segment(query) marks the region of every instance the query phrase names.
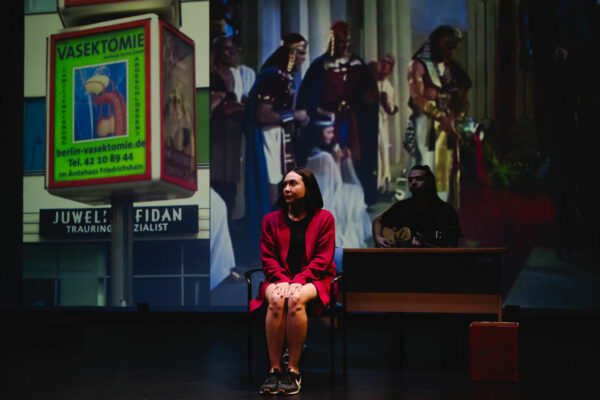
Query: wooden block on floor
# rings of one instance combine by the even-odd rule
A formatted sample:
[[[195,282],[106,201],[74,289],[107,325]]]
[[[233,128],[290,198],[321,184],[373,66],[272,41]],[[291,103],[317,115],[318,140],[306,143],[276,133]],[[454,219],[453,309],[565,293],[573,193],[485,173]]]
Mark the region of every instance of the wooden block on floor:
[[[501,381],[518,382],[519,378],[518,359],[518,323],[514,322],[491,322],[478,321],[470,323],[471,377],[473,381]]]

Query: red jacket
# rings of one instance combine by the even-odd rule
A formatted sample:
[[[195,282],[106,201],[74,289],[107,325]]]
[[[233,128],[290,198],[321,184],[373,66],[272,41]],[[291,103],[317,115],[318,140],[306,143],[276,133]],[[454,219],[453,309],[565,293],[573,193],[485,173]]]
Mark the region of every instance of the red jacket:
[[[251,301],[249,307],[251,312],[258,308],[262,305],[266,288],[270,283],[284,282],[305,284],[313,283],[317,290],[320,303],[317,308],[318,312],[329,303],[330,297],[329,293],[331,282],[335,274],[336,268],[333,259],[335,248],[335,222],[333,216],[328,210],[317,210],[309,223],[305,234],[306,250],[300,272],[292,278],[287,260],[290,238],[290,231],[286,223],[282,210],[271,212],[263,217],[261,240],[261,257],[265,281],[261,287],[257,298]]]

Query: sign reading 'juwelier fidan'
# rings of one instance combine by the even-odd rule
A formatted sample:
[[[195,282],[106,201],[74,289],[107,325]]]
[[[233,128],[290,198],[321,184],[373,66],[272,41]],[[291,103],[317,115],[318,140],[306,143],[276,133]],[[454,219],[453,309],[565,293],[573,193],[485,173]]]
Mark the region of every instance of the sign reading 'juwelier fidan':
[[[85,209],[44,209],[40,210],[39,236],[54,238],[71,238],[108,237],[112,230],[111,220],[112,216],[110,208],[89,208]],[[152,235],[193,234],[198,232],[198,207],[193,205],[184,206],[134,207],[133,212],[132,230],[134,235]]]
[[[54,35],[51,39],[51,54],[52,60],[50,106],[55,111],[50,113],[50,147],[55,152],[50,156],[51,185],[60,186],[97,182],[116,182],[122,179],[132,179],[149,178],[149,131],[146,126],[149,94],[148,57],[148,22],[141,21],[92,30],[88,33],[77,32]]]

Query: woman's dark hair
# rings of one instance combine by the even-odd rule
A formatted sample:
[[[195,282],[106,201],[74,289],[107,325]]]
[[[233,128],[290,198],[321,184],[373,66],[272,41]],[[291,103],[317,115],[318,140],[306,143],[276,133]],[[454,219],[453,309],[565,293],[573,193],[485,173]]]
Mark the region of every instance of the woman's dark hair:
[[[425,171],[425,176],[426,180],[430,183],[430,186],[432,190],[432,194],[437,194],[437,187],[435,177],[430,168],[428,165],[415,165],[409,170],[411,171],[416,170]]]
[[[278,203],[279,208],[284,211],[287,211],[287,205],[283,196],[283,182],[285,178],[290,172],[294,172],[301,176],[306,190],[305,197],[305,208],[307,212],[313,212],[323,207],[323,200],[317,180],[313,173],[310,169],[303,167],[296,167],[286,172],[279,186],[280,192]]]
[[[296,43],[301,42],[306,42],[306,39],[302,35],[295,33],[286,34],[283,38],[281,46],[272,53],[267,59],[262,66],[261,71],[269,67],[275,67],[283,71],[286,71],[290,57],[290,46]],[[295,70],[295,65],[292,71],[293,73]]]

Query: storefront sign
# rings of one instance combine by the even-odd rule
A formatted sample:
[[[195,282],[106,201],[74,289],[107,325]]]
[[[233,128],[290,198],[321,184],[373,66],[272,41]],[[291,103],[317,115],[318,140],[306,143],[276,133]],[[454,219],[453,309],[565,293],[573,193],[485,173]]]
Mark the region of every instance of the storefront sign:
[[[40,236],[55,238],[75,238],[108,237],[111,233],[111,208],[91,208],[87,209],[40,209],[40,219],[39,228]],[[134,207],[133,212],[133,228],[134,236],[149,235],[194,234],[198,232],[198,207],[193,205],[185,205],[183,206],[144,207]]]

